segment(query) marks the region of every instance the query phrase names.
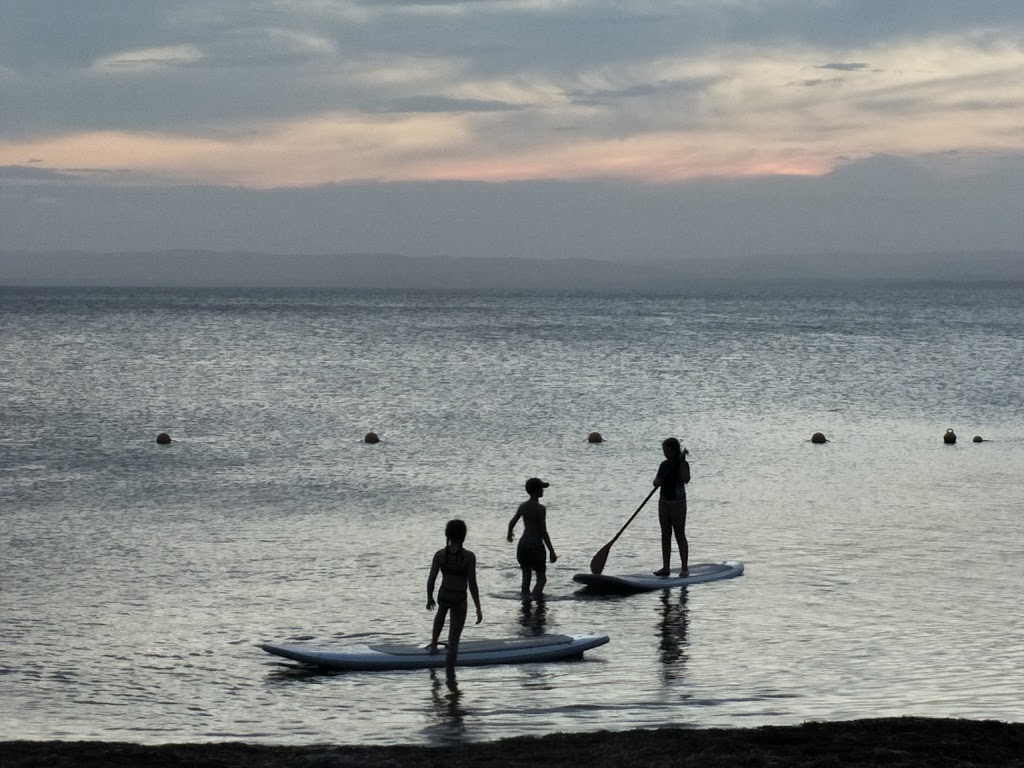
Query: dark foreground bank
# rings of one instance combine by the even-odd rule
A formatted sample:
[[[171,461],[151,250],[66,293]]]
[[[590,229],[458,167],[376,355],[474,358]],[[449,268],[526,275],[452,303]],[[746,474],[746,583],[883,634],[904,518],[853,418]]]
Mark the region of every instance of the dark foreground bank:
[[[399,768],[429,766],[482,767],[641,768],[692,766],[703,768],[742,768],[746,766],[784,766],[788,768],[871,766],[890,768],[933,766],[1024,766],[1024,724],[908,717],[738,729],[668,729],[525,737],[457,747],[260,746],[237,743],[146,746],[123,743],[0,741],[0,768],[179,768]]]

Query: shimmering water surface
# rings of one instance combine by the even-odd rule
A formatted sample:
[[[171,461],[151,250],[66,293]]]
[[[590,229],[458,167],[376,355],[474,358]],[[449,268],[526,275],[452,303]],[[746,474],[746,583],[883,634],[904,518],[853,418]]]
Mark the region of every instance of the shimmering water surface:
[[[663,726],[743,726],[904,714],[1024,720],[1024,574],[1024,288],[903,287],[736,290],[676,297],[233,291],[0,290],[0,739],[106,739],[152,743],[238,739],[262,743],[433,744],[552,732]],[[613,639],[580,662],[463,669],[454,693],[432,672],[322,674],[302,671],[257,649],[263,641],[425,641],[431,616],[424,607],[428,564],[450,517],[465,517],[479,562],[485,621],[467,637],[602,631]],[[734,580],[630,597],[588,598],[571,582],[645,498],[667,435],[678,435],[691,452],[689,535],[693,561],[743,560],[747,573]],[[548,478],[549,527],[558,553],[544,604],[520,602],[514,550],[503,534],[530,475]],[[660,565],[653,504],[615,543],[605,572],[632,572]],[[961,439],[949,447],[940,438],[952,426]],[[830,437],[826,446],[807,441],[816,430]],[[377,446],[361,441],[371,429],[383,437]],[[175,437],[168,447],[154,443],[163,430]],[[597,430],[607,442],[585,442]]]

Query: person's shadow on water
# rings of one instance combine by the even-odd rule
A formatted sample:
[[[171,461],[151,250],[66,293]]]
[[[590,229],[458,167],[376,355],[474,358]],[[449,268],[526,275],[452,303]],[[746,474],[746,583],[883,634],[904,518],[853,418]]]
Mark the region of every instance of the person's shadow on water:
[[[669,589],[663,590],[661,597],[660,617],[657,625],[660,637],[659,648],[659,655],[662,666],[663,675],[666,681],[676,680],[682,677],[687,659],[687,628],[688,624],[687,587],[681,587],[675,594]]]
[[[546,604],[542,596],[539,598],[524,598],[522,601],[522,606],[519,618],[521,626],[529,636],[543,636],[546,632]]]

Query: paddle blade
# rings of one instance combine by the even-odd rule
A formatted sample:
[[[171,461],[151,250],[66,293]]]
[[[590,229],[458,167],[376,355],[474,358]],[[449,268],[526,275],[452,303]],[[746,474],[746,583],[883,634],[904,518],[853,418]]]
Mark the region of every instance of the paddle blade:
[[[610,542],[597,552],[591,561],[590,566],[591,574],[600,575],[604,568],[611,549],[612,542]]]
[[[598,575],[602,573],[611,548],[614,543],[636,517],[658,488],[655,486],[618,532],[613,539],[606,544],[594,557],[590,563],[590,567],[592,574]]]

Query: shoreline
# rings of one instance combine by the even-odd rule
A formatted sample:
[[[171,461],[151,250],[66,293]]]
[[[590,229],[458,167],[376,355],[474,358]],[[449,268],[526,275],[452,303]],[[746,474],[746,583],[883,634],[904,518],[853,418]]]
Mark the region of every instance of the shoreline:
[[[622,767],[665,768],[692,765],[704,768],[775,765],[791,768],[859,767],[990,766],[1020,765],[1024,751],[1024,723],[938,718],[902,717],[829,722],[809,721],[801,725],[703,729],[671,728],[520,737],[454,746],[273,746],[235,742],[146,745],[118,742],[68,741],[0,741],[0,768],[171,768],[185,765],[194,768],[406,768],[425,766],[460,766],[466,768],[583,768]]]

